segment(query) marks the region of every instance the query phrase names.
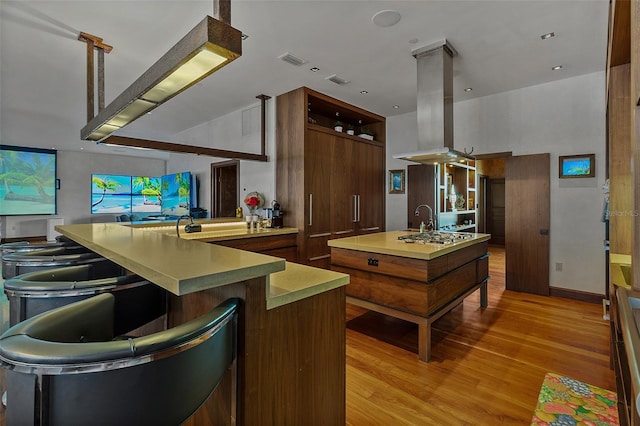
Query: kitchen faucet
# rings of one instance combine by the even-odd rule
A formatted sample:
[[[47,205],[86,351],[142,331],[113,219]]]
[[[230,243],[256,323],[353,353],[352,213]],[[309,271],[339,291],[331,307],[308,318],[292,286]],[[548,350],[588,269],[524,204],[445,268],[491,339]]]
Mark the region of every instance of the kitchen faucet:
[[[435,230],[435,221],[433,217],[433,211],[431,207],[429,205],[425,204],[421,204],[416,207],[414,214],[415,216],[419,216],[419,210],[422,206],[423,207],[427,208],[429,212],[429,218],[428,222],[426,226],[427,230]]]
[[[198,224],[194,223],[193,217],[190,215],[183,215],[179,217],[178,218],[176,222],[176,233],[178,238],[180,238],[179,227],[180,221],[183,219],[189,219],[190,223],[185,226],[185,233],[201,232],[202,228],[200,224]]]

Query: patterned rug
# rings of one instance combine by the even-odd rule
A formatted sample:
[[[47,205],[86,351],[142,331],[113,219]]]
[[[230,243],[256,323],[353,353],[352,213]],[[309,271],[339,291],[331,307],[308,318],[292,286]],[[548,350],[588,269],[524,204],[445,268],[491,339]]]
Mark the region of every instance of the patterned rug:
[[[532,425],[557,426],[570,426],[574,425],[583,426],[619,426],[616,393],[581,382],[576,380],[551,373],[546,373],[538,398],[538,403],[532,419]]]

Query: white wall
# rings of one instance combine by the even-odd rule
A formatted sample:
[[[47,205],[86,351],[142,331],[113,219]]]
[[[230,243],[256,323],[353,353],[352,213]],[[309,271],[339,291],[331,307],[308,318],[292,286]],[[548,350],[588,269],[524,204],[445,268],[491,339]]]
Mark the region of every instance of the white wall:
[[[577,77],[461,102],[454,103],[454,138],[456,150],[474,148],[474,154],[482,154],[511,151],[516,154],[551,153],[551,175],[550,286],[600,294],[604,294],[605,282],[603,241],[605,234],[601,216],[603,203],[602,186],[605,180],[605,77],[603,72]],[[388,168],[403,168],[390,155],[416,148],[406,138],[412,137],[410,114],[389,118],[387,122],[387,162]],[[596,153],[596,177],[587,179],[558,179],[558,155]],[[387,195],[387,229],[402,229],[406,216],[406,199],[391,203]],[[563,263],[563,272],[556,272],[556,263]],[[402,148],[397,148],[397,143],[405,144]]]
[[[60,180],[60,189],[57,194],[57,217],[63,218],[65,224],[78,223],[89,223],[91,219],[91,173],[160,176],[165,174],[165,160],[151,159],[118,155],[100,154],[77,151],[59,151],[57,158],[57,175]],[[3,216],[0,231],[2,238],[17,238],[39,236],[45,236],[47,228],[47,218],[52,216]]]
[[[387,118],[386,125],[387,133],[386,138],[387,144],[386,148],[387,152],[386,165],[388,170],[404,169],[406,173],[407,165],[414,164],[403,160],[394,159],[392,155],[402,153],[416,151],[418,138],[417,131],[417,116],[415,111],[413,112]],[[385,188],[386,198],[386,230],[389,231],[407,229],[407,186],[405,186],[405,194],[388,194],[389,182],[389,174],[387,173],[385,178],[386,184]],[[408,177],[405,172],[405,179]]]
[[[251,106],[189,129],[174,136],[174,140],[181,143],[199,146],[259,154],[260,150],[260,142],[261,112],[260,103]],[[260,192],[265,198],[265,205],[269,206],[275,195],[275,98],[266,102],[267,119],[266,132],[266,151],[268,158],[268,162],[240,160],[240,196],[239,205],[246,209],[243,202],[245,195],[254,191]],[[167,165],[168,173],[190,171],[198,176],[200,183],[199,203],[201,207],[208,210],[211,216],[211,175],[210,170],[211,164],[228,160],[214,157],[172,154]]]

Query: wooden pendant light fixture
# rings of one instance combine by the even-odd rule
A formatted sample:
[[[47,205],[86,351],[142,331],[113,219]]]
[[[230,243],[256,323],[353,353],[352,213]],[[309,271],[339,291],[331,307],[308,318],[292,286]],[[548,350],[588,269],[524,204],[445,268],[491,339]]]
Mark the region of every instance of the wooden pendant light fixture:
[[[109,137],[113,131],[120,129],[208,76],[220,68],[242,55],[242,32],[230,26],[230,0],[214,0],[214,18],[207,16],[111,103],[104,108],[104,69],[103,62],[104,52],[109,52],[112,47],[103,43],[102,39],[82,32],[78,39],[87,43],[87,112],[88,124],[81,129],[81,139],[101,142]],[[98,82],[99,112],[94,117],[93,55],[94,50],[98,50]]]

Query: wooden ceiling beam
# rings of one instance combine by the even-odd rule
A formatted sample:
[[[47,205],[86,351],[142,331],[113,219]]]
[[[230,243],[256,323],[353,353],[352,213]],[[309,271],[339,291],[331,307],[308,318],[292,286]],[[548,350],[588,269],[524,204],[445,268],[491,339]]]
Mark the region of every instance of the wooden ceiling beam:
[[[243,152],[210,148],[205,147],[157,141],[112,135],[100,143],[118,145],[128,147],[134,147],[187,154],[205,155],[207,156],[232,159],[245,160],[264,162],[268,162],[268,157],[263,154],[255,154]]]

